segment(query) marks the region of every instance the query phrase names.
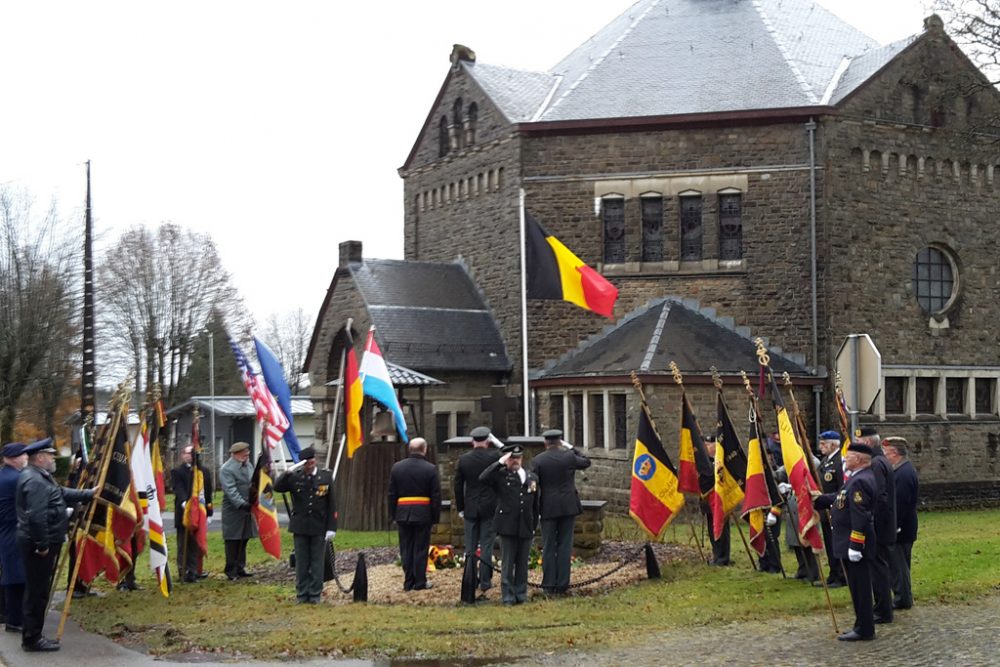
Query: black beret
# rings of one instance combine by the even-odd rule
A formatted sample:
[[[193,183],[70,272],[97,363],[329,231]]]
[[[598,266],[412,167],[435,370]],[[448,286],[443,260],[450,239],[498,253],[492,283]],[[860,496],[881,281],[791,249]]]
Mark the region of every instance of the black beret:
[[[491,432],[490,428],[485,426],[479,426],[471,430],[470,434],[473,440],[478,440],[480,441],[487,440]]]
[[[862,437],[874,436],[878,435],[878,427],[871,425],[865,425],[860,427],[859,431],[859,435]]]
[[[312,445],[301,450],[299,456],[299,460],[303,461],[316,458],[316,452]]]
[[[550,429],[542,433],[542,437],[546,440],[559,440],[563,437],[563,432],[558,429]]]
[[[872,447],[865,443],[854,441],[852,441],[848,447],[848,451],[852,451],[871,456],[873,455],[873,451]]]

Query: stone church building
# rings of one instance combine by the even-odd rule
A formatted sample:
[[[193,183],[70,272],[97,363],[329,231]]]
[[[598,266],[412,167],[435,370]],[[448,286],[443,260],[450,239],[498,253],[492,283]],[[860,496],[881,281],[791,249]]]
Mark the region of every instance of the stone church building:
[[[1000,486],[1000,348],[995,323],[1000,320],[1000,248],[995,211],[1000,207],[1000,147],[988,123],[1000,113],[1000,97],[931,15],[912,37],[882,47],[811,0],[641,0],[550,69],[527,72],[481,62],[471,48],[456,45],[436,99],[399,173],[405,184],[405,260],[394,262],[403,276],[413,267],[422,290],[374,294],[357,276],[378,273],[387,261],[344,255],[317,323],[307,363],[318,411],[331,411],[339,361],[338,332],[348,317],[370,323],[373,311],[396,312],[395,331],[377,328],[386,359],[447,383],[426,387],[419,417],[439,456],[451,456],[437,441],[499,414],[480,402],[502,384],[511,400],[521,396],[520,191],[528,212],[621,291],[612,322],[562,301],[528,301],[529,379],[535,430],[559,426],[595,460],[581,491],[624,508],[639,399],[628,372],[639,373],[668,452],[676,452],[679,393],[667,365],[676,360],[704,431],[715,427],[715,399],[709,369],[718,368],[733,417],[745,424],[747,400],[738,371],[757,376],[753,338],[765,338],[776,370],[788,371],[811,434],[836,426],[831,367],[846,334],[867,332],[883,354],[883,390],[863,422],[876,422],[883,435],[905,436],[926,492],[943,502],[995,497]],[[496,355],[444,369],[424,341],[407,340],[430,322],[425,307],[450,310],[436,330]],[[510,434],[523,432],[516,406],[503,414]],[[480,319],[455,333],[456,313],[468,311]],[[407,318],[397,296],[421,305]],[[426,272],[438,270],[447,282],[430,285]]]

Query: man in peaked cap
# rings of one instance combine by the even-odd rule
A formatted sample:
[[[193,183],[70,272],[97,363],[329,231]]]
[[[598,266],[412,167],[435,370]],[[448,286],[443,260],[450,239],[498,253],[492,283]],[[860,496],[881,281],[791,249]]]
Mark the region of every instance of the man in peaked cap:
[[[225,574],[230,581],[253,575],[246,570],[246,551],[249,540],[258,535],[256,522],[251,513],[249,491],[253,468],[249,463],[250,445],[245,442],[236,442],[230,448],[230,458],[220,467],[219,480],[223,492],[222,515],[222,532],[225,548]]]
[[[16,539],[25,571],[25,586],[23,615],[22,648],[26,651],[55,651],[60,649],[59,641],[47,639],[42,635],[53,569],[68,528],[67,503],[87,502],[94,496],[94,489],[79,490],[60,487],[53,478],[56,451],[52,446],[51,437],[28,445],[23,452],[28,453],[28,463],[18,478],[16,489],[17,533]]]
[[[26,444],[18,443],[9,443],[2,448],[3,465],[0,469],[0,582],[3,598],[0,602],[3,606],[7,632],[22,632],[22,623],[23,597],[25,582],[24,569],[17,546],[16,539],[17,516],[16,511],[16,486],[21,472],[27,464]]]
[[[542,553],[542,587],[547,594],[565,594],[569,588],[573,537],[576,516],[582,513],[582,507],[575,484],[575,472],[590,467],[591,461],[562,439],[562,431],[555,429],[544,431],[545,450],[533,458],[533,471],[538,477],[540,492],[540,511],[543,546]]]
[[[893,619],[893,602],[892,583],[894,578],[895,548],[897,533],[895,478],[895,473],[891,464],[884,455],[878,430],[874,425],[866,425],[860,428],[861,437],[857,440],[871,446],[872,452],[871,469],[874,475],[877,489],[876,502],[874,509],[874,523],[877,542],[876,555],[869,562],[872,572],[872,582],[875,605],[874,611],[877,623],[891,623]]]
[[[822,458],[818,467],[819,480],[822,493],[837,493],[843,484],[843,464],[841,454],[841,436],[837,431],[829,430],[821,433],[819,437],[819,448]],[[847,585],[844,564],[833,555],[832,532],[830,512],[824,511],[819,513],[822,532],[830,570],[827,579],[827,585],[834,588],[841,587]]]
[[[846,562],[848,583],[855,614],[855,623],[851,630],[840,635],[837,639],[844,641],[870,640],[875,638],[875,618],[872,604],[873,598],[871,574],[868,562],[874,558],[876,549],[873,511],[875,507],[877,490],[874,475],[871,469],[872,449],[867,443],[857,441],[850,443],[844,465],[852,473],[840,492],[818,495],[815,505],[817,509],[832,508],[834,555]]]
[[[507,445],[502,450],[502,455],[483,470],[480,480],[493,486],[497,495],[496,528],[501,540],[501,597],[504,605],[520,604],[527,601],[527,577],[530,549],[539,515],[538,477],[522,466],[524,451],[520,445]]]
[[[475,558],[478,552],[480,559],[477,583],[480,590],[484,592],[492,587],[492,558],[496,534],[494,522],[497,506],[497,496],[492,483],[480,480],[482,472],[500,457],[500,453],[490,447],[490,428],[481,425],[471,430],[472,450],[461,455],[457,461],[454,479],[454,490],[455,506],[464,523],[465,558]]]

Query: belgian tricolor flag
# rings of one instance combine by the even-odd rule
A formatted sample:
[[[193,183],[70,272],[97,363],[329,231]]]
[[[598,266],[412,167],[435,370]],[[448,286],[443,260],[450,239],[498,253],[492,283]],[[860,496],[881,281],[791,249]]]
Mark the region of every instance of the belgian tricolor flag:
[[[708,456],[700,427],[686,396],[686,392],[682,392],[682,408],[679,447],[679,489],[685,493],[697,494],[709,501],[709,494],[714,494],[715,474],[714,466]]]
[[[363,442],[360,415],[364,397],[362,384],[359,374],[359,367],[350,328],[345,328],[345,359],[343,385],[344,391],[345,427],[347,451],[348,458],[352,458],[356,450],[362,446]]]
[[[533,299],[564,300],[609,318],[613,317],[613,308],[618,295],[618,289],[602,276],[582,261],[555,237],[550,234],[529,214],[525,213],[525,235],[526,297]]]
[[[762,439],[759,422],[754,422],[751,426],[748,444],[748,454],[744,490],[745,494],[740,515],[749,522],[750,544],[761,557],[765,553],[766,547],[765,518],[772,505],[772,498],[769,490],[773,483],[768,484],[769,470],[766,463],[762,447]]]
[[[250,481],[249,500],[251,507],[251,511],[257,522],[260,540],[265,551],[276,559],[281,559],[281,538],[278,519],[273,496],[272,480],[270,475],[271,461],[269,449],[263,446]]]
[[[715,458],[715,492],[712,498],[713,533],[716,539],[720,539],[730,513],[741,505],[744,499],[744,487],[747,470],[747,459],[737,435],[721,392],[717,396],[717,411],[719,432]]]
[[[652,539],[659,539],[671,521],[678,513],[685,503],[684,496],[678,489],[677,473],[651,423],[645,409],[640,411],[639,425],[632,467],[630,506],[630,515]]]

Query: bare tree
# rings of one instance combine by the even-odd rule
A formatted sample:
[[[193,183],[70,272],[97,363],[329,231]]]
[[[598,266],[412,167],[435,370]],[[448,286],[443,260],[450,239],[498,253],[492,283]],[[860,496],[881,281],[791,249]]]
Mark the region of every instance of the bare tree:
[[[18,403],[34,383],[47,393],[53,402],[52,413],[65,384],[66,377],[52,377],[67,372],[67,358],[75,353],[69,341],[75,340],[78,324],[74,297],[79,284],[74,279],[73,263],[77,249],[73,242],[74,236],[61,229],[54,205],[41,217],[35,217],[31,195],[0,188],[0,441],[10,441],[17,416]],[[47,424],[46,429],[51,433],[53,425]]]
[[[103,307],[102,318],[123,361],[137,373],[137,393],[157,382],[162,386],[166,402],[171,405],[175,387],[187,371],[195,341],[215,308],[237,320],[244,317],[242,302],[222,265],[214,242],[208,234],[200,234],[166,222],[154,231],[139,227],[128,230],[108,252],[100,272],[99,280]]]
[[[949,32],[970,58],[986,74],[988,85],[996,85],[1000,76],[1000,0],[935,0],[932,8],[940,14]]]
[[[312,332],[312,325],[304,310],[300,307],[296,310],[280,314],[272,314],[267,318],[261,338],[275,354],[281,363],[285,373],[285,380],[294,396],[306,386],[307,378],[302,369]]]

